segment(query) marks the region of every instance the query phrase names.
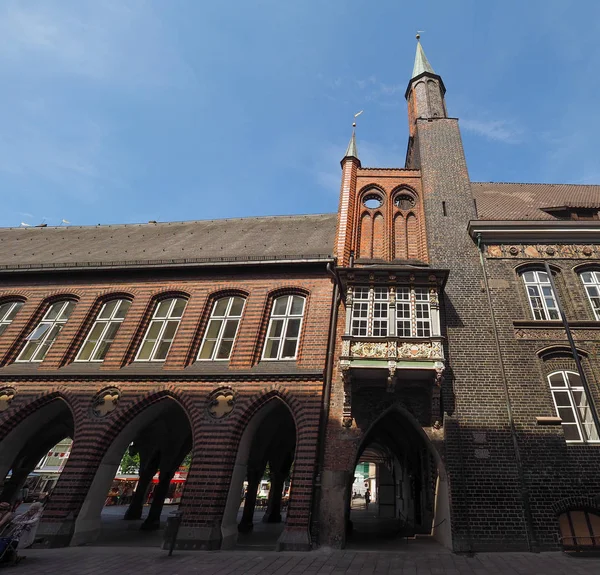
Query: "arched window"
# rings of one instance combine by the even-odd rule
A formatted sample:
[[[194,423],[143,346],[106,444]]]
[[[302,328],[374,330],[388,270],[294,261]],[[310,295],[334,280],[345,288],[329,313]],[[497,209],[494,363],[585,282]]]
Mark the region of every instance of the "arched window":
[[[136,357],[135,361],[165,361],[173,341],[184,311],[187,304],[187,300],[183,298],[170,298],[159,301],[157,304],[143,341]]]
[[[26,338],[27,343],[16,360],[18,362],[42,362],[60,332],[68,320],[75,306],[75,302],[71,300],[63,300],[53,303],[49,308],[38,325]]]
[[[262,359],[269,360],[296,359],[299,338],[305,305],[305,297],[297,295],[287,295],[279,297],[274,300]]]
[[[581,379],[578,373],[571,371],[559,371],[549,374],[548,378],[557,414],[561,419],[566,442],[596,442],[600,439],[592,417],[591,409],[586,397]]]
[[[239,296],[232,296],[219,299],[214,303],[211,315],[198,356],[198,360],[229,360],[232,351],[245,303],[245,299]]]
[[[99,362],[103,361],[131,304],[130,300],[122,299],[116,299],[104,303],[75,361],[88,362]]]
[[[20,309],[23,305],[23,302],[19,301],[13,301],[11,302],[7,302],[0,304],[0,335],[3,333],[12,322],[12,321]]]
[[[582,281],[595,316],[596,320],[600,320],[600,271],[585,271],[580,274]]]
[[[556,320],[560,319],[556,298],[551,285],[547,272],[531,270],[522,273],[522,277],[526,288],[528,298],[533,316],[535,320]]]
[[[564,513],[559,516],[559,521],[561,536],[561,543],[565,549],[597,546],[600,542],[600,513],[586,510],[571,510]]]

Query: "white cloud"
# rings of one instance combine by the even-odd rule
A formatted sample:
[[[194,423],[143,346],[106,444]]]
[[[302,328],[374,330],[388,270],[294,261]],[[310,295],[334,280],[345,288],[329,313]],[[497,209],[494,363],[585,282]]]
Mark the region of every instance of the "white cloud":
[[[509,144],[518,144],[521,140],[521,131],[516,128],[509,122],[505,120],[484,120],[461,117],[460,122],[461,128],[467,131],[484,137],[489,140],[502,142]]]

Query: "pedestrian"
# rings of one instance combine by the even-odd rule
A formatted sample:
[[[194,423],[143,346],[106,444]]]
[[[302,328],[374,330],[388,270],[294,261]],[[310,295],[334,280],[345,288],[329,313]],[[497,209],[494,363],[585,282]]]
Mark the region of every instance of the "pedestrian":
[[[365,507],[368,512],[369,505],[371,500],[371,493],[369,488],[367,488],[365,494]]]
[[[13,505],[12,511],[15,512],[21,504],[25,502],[26,498],[28,497],[29,491],[27,484],[24,484],[17,492],[17,496],[15,501]]]

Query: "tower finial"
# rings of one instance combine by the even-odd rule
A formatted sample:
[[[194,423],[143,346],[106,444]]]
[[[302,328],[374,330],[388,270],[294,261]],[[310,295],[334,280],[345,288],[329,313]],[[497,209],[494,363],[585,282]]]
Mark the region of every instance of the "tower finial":
[[[346,158],[355,158],[360,163],[356,143],[356,118],[362,114],[364,110],[362,110],[357,113],[354,116],[355,121],[352,124],[353,129],[352,131],[352,135],[342,162],[343,163]]]
[[[418,31],[416,35],[417,42],[417,46],[413,71],[411,78],[414,78],[419,75],[425,72],[436,74],[427,59],[425,55],[424,51],[420,42],[420,32],[423,31]]]

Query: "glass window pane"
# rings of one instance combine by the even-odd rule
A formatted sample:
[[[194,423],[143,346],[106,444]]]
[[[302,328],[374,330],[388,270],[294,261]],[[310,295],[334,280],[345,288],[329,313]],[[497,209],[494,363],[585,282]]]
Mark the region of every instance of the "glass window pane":
[[[18,361],[30,361],[33,354],[37,348],[37,342],[28,342],[24,348],[18,359],[20,360]]]
[[[171,317],[175,318],[179,318],[182,317],[184,311],[188,301],[182,298],[178,298],[171,313]]]
[[[231,338],[231,339],[235,337],[239,321],[240,320],[228,320],[226,323],[223,333],[222,337],[225,338]]]
[[[562,407],[558,409],[558,413],[564,423],[574,423],[576,422],[575,418],[575,414],[571,408],[562,408]]]
[[[566,385],[562,372],[558,372],[558,373],[551,374],[549,377],[551,387],[565,387]]]
[[[165,329],[161,338],[162,341],[168,341],[172,340],[178,327],[179,323],[178,321],[168,321]]]
[[[145,339],[148,341],[155,341],[157,338],[161,328],[164,322],[160,321],[152,321],[151,323]]]
[[[279,337],[281,336],[284,320],[280,319],[276,319],[278,320],[272,320],[271,325],[268,336],[270,338],[275,337]]]
[[[576,424],[564,424],[564,422],[562,426],[565,439],[568,441],[581,441],[581,436],[579,430]]]
[[[37,341],[50,329],[53,324],[51,323],[41,323],[25,338],[29,341]]]
[[[537,271],[538,278],[540,283],[550,283],[550,281],[547,273],[543,271],[539,271],[538,273]]]
[[[108,341],[109,343],[113,341],[119,328],[121,324],[121,322],[116,322],[114,321],[109,323],[108,327],[103,337],[103,341]]]
[[[23,302],[16,302],[8,314],[4,319],[6,320],[10,320],[12,321],[18,312],[22,307],[24,305]],[[2,314],[0,312],[0,319],[2,318]]]
[[[592,273],[590,272],[583,272],[581,275],[582,279],[584,283],[592,283],[593,279],[592,278]]]
[[[56,319],[64,304],[64,302],[59,302],[52,304],[52,305],[43,318],[51,320]]]
[[[104,323],[95,323],[89,335],[88,340],[92,342],[93,343],[97,342],[106,326],[106,324]]]
[[[0,304],[0,321],[5,319],[5,316],[8,314],[9,308],[10,310],[13,304],[9,302],[9,303]]]
[[[7,323],[1,323],[0,326],[0,336],[5,331],[9,324]]]
[[[211,359],[214,348],[216,344],[216,340],[206,340],[203,344],[199,357],[201,359]]]
[[[88,361],[95,346],[96,342],[92,341],[87,341],[84,345],[81,350],[77,359],[83,361]]]
[[[229,301],[229,298],[222,298],[217,301],[214,308],[213,315],[214,316],[224,316],[226,312]]]
[[[275,300],[275,303],[273,311],[273,315],[285,315],[288,301],[288,297],[286,295],[285,297],[281,297]]]
[[[233,340],[223,340],[216,355],[216,359],[228,359],[230,355],[233,345]]]
[[[149,360],[151,352],[154,345],[154,341],[150,341],[146,340],[143,344],[138,355],[138,360],[143,360],[141,361]]]
[[[280,340],[276,339],[267,340],[265,351],[265,357],[271,359],[276,359],[279,347]]]
[[[169,298],[161,301],[158,304],[154,316],[156,318],[166,318],[170,307],[173,301],[173,298]]]
[[[571,406],[571,404],[568,391],[554,391],[554,398],[557,405],[557,406],[561,407],[566,406]]]
[[[103,307],[99,315],[99,319],[109,319],[112,315],[120,300],[113,300],[106,303]]]
[[[302,315],[305,301],[303,297],[298,296],[294,296],[293,295],[291,308],[290,315]]]
[[[281,358],[292,358],[295,356],[297,344],[297,339],[286,339],[283,348]]]
[[[574,387],[582,387],[582,382],[579,374],[578,374],[571,372],[567,372],[566,374],[569,381],[569,384]]]
[[[69,301],[64,307],[64,308],[61,312],[58,319],[65,320],[67,320],[70,316],[75,306],[75,302]]]
[[[92,359],[95,361],[99,361],[104,360],[110,348],[112,341],[104,340],[99,345]]]
[[[208,327],[206,335],[206,338],[217,338],[220,329],[222,324],[223,320],[211,320]]]
[[[244,299],[240,297],[234,297],[233,300],[230,311],[230,316],[237,316],[237,317],[241,316],[243,310],[244,304]]]
[[[115,312],[114,317],[118,319],[123,319],[126,315],[131,305],[131,301],[127,300],[120,300],[120,304],[117,311]]]
[[[287,338],[293,337],[294,338],[298,337],[300,327],[301,319],[290,319],[287,326],[286,335]]]
[[[154,355],[153,359],[156,360],[165,360],[166,358],[171,345],[171,341],[161,341]]]

